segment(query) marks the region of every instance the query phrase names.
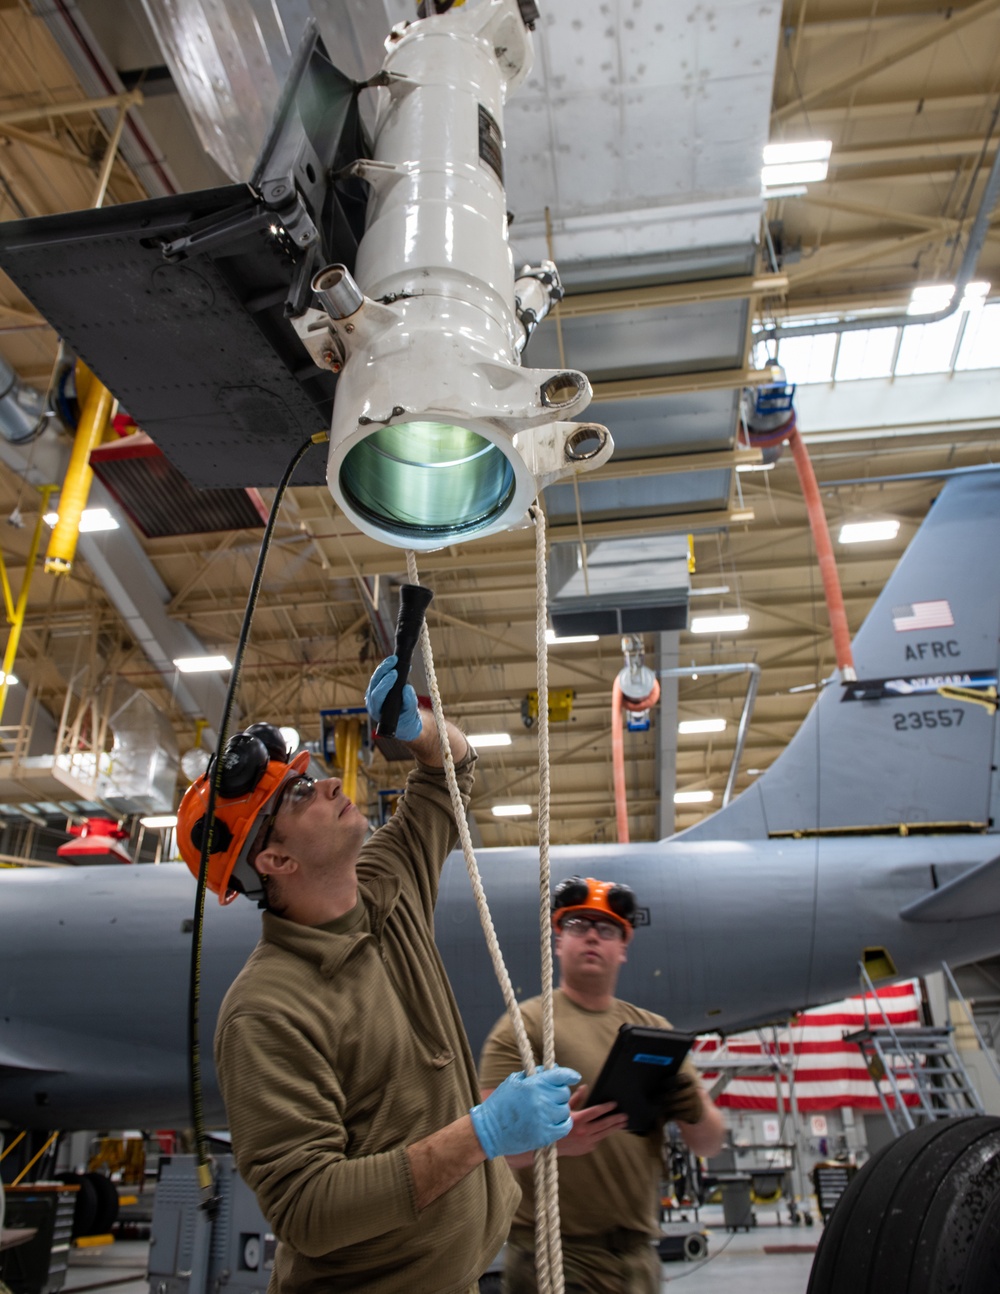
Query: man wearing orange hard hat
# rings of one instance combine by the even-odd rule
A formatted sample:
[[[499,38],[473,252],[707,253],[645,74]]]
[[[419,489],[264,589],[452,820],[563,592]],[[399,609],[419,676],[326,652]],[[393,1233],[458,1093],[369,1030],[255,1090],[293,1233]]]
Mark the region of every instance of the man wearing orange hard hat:
[[[685,1058],[651,1132],[641,1135],[625,1131],[627,1119],[611,1101],[586,1107],[588,1094],[623,1024],[669,1030],[666,1019],[613,996],[635,930],[637,907],[634,892],[624,884],[575,876],[561,881],[552,895],[552,921],[561,982],[553,997],[556,1063],[580,1071],[583,1081],[571,1099],[573,1130],[558,1143],[558,1155],[574,1158],[559,1167],[559,1195],[566,1294],[657,1294],[661,1286],[660,1262],[652,1241],[660,1234],[659,1204],[664,1124],[675,1121],[684,1141],[695,1154],[712,1156],[721,1148],[724,1132],[723,1118],[703,1088],[691,1060]],[[504,1294],[533,1294],[537,1290],[534,1260],[534,1206],[533,1151],[509,1157],[523,1192],[508,1241],[504,1281]],[[482,1089],[487,1094],[502,1080],[519,1051],[506,1015],[495,1025],[483,1047],[479,1071]],[[542,1000],[536,997],[521,1004],[522,1015],[537,1060],[542,1059]]]
[[[241,893],[264,908],[261,939],[221,1004],[214,1054],[237,1163],[279,1240],[269,1294],[375,1290],[390,1294],[427,1290],[450,1294],[471,1292],[506,1236],[518,1194],[504,1157],[550,1144],[570,1131],[570,1087],[580,1076],[569,1068],[509,1073],[488,1099],[480,1101],[475,1066],[433,936],[433,914],[441,868],[457,837],[436,726],[406,685],[396,733],[416,759],[394,817],[369,838],[367,816],[345,796],[339,778],[316,781],[306,775],[307,754],[290,759],[277,729],[259,724],[232,738],[223,751],[214,821],[207,822],[209,773],[187,790],[178,815],[179,848],[195,875],[208,840],[207,886],[226,904]],[[446,729],[462,795],[468,802],[476,755],[461,732],[449,722]],[[364,698],[374,725],[397,676],[395,655],[377,667]]]

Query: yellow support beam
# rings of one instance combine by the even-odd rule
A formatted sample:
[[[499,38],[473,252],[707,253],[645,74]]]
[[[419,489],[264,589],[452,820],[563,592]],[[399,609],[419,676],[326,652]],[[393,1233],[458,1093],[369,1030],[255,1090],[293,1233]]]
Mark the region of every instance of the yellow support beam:
[[[116,402],[110,391],[93,376],[82,362],[78,360],[76,370],[78,390],[86,389],[69,465],[60,493],[58,514],[59,518],[50,539],[44,566],[46,573],[68,575],[72,568],[79,534],[80,519],[86,505],[93,476],[89,463],[90,452],[101,442],[110,424]]]
[[[44,516],[47,511],[50,497],[55,487],[50,484],[40,488],[41,503],[32,538],[18,600],[11,613],[11,595],[5,569],[3,579],[5,600],[8,607],[8,619],[11,626],[4,654],[0,684],[0,716],[5,706],[9,679],[12,672],[26,616],[28,597],[44,527]]]

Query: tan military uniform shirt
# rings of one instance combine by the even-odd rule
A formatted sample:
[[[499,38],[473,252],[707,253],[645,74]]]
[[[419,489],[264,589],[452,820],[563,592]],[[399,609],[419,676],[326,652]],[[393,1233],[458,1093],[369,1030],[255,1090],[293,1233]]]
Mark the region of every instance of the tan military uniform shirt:
[[[596,1236],[618,1228],[659,1235],[659,1187],[662,1170],[662,1124],[645,1137],[621,1131],[606,1138],[587,1156],[561,1156],[559,1163],[561,1229],[565,1236]],[[661,1016],[615,998],[608,1011],[595,1012],[583,1009],[558,989],[554,992],[555,1063],[576,1069],[588,1085],[593,1085],[620,1027],[624,1022],[668,1029],[670,1024]],[[484,1091],[495,1088],[520,1062],[511,1024],[505,1015],[494,1027],[484,1045],[480,1063],[480,1082]],[[534,1227],[534,1170],[530,1167],[515,1172],[523,1193],[515,1218],[515,1226]],[[541,998],[534,998],[520,1004],[536,1060],[541,1060]]]
[[[504,1243],[518,1191],[503,1159],[483,1164],[419,1213],[406,1148],[464,1115],[479,1098],[474,1063],[433,936],[433,912],[440,871],[456,833],[444,775],[420,766],[411,773],[397,813],[364,847],[358,866],[360,901],[354,911],[323,928],[306,927],[265,912],[261,941],[226,996],[216,1030],[216,1061],[239,1171],[255,1193],[280,1242],[270,1289],[278,1294],[334,1294],[364,1290],[374,1294],[464,1294]],[[460,783],[466,796],[472,781],[472,759],[459,765]]]

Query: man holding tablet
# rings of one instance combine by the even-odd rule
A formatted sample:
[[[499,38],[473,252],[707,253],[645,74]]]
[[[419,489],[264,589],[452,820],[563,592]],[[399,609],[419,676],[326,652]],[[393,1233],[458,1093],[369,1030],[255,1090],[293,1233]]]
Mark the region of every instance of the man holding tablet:
[[[552,917],[561,984],[554,994],[555,1053],[557,1063],[580,1071],[583,1081],[572,1097],[573,1130],[558,1143],[560,1157],[573,1157],[575,1162],[560,1164],[560,1209],[567,1294],[658,1294],[661,1280],[659,1258],[651,1242],[659,1233],[659,1187],[662,1174],[663,1123],[675,1120],[686,1143],[695,1154],[711,1157],[720,1149],[724,1134],[723,1118],[703,1089],[691,1060],[685,1058],[664,1099],[659,1120],[645,1136],[623,1131],[628,1118],[612,1102],[586,1107],[588,1095],[623,1024],[668,1029],[666,1019],[613,996],[633,935],[637,901],[629,886],[572,876],[555,887]],[[535,1294],[533,1152],[508,1158],[523,1191],[508,1242],[504,1286],[505,1294]],[[520,1063],[512,1028],[506,1015],[494,1027],[483,1048],[479,1077],[485,1096]],[[520,1004],[536,1059],[541,1059],[541,998]]]

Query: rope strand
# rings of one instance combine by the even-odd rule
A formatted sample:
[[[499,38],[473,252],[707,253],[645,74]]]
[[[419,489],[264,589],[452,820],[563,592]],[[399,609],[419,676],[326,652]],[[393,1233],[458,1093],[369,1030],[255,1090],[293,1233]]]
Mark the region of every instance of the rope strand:
[[[512,1026],[523,1068],[528,1075],[536,1071],[534,1057],[490,913],[458,783],[433,658],[429,633],[425,620],[420,633],[421,651],[441,747],[442,758],[457,829],[487,948]],[[539,650],[540,870],[539,890],[542,919],[543,1062],[548,1068],[554,1061],[554,1032],[552,1022],[552,962],[549,926],[549,816],[547,664],[545,637],[545,542],[544,517],[539,524],[540,507],[532,510],[536,525],[536,565],[540,571],[538,600],[541,646]],[[536,1267],[540,1294],[564,1294],[555,1145],[535,1153],[536,1213]],[[406,550],[408,581],[415,585],[420,583],[414,551]]]
[[[550,861],[550,773],[547,630],[546,518],[539,499],[530,511],[535,524],[536,588],[536,649],[537,671],[539,799],[538,814],[539,856],[539,912],[541,960],[543,1065],[548,1068],[555,1063],[553,999],[553,968],[550,901],[551,880]],[[536,1154],[536,1255],[544,1252],[551,1287],[556,1294],[563,1294],[564,1286],[558,1188],[558,1152],[555,1144]]]

